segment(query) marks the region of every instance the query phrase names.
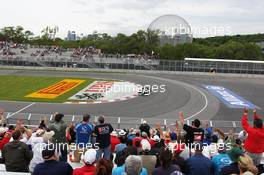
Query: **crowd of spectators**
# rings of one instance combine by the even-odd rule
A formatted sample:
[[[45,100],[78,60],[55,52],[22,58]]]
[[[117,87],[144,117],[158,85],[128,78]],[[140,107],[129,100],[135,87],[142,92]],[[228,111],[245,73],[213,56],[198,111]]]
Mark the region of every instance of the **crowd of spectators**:
[[[97,55],[100,54],[100,49],[96,49],[95,47],[89,46],[91,47],[81,48],[74,49],[71,55],[71,57],[76,58],[81,58],[79,59],[84,58],[82,59],[87,58],[93,58],[93,55]]]
[[[226,134],[218,128],[213,128],[206,124],[201,128],[202,124],[199,119],[195,119],[190,126],[185,123],[183,112],[181,112],[173,130],[163,130],[159,123],[155,127],[151,127],[145,120],[138,129],[114,129],[110,123],[106,123],[104,117],[100,116],[95,124],[90,122],[90,115],[84,115],[81,122],[74,124],[67,124],[63,119],[64,115],[60,113],[54,114],[54,121],[48,123],[43,120],[37,128],[28,128],[24,126],[22,121],[18,120],[16,125],[6,125],[3,115],[3,111],[0,112],[0,122],[2,126],[0,129],[0,139],[1,163],[5,164],[6,171],[21,172],[29,172],[35,175],[112,175],[180,175],[184,174],[191,175],[227,175],[231,174],[242,175],[255,175],[263,173],[264,135],[264,128],[262,120],[255,110],[253,112],[253,127],[248,122],[248,110],[244,109],[242,120],[242,126],[244,130],[240,132],[238,137],[231,133]],[[74,168],[68,163],[82,163],[83,167]]]

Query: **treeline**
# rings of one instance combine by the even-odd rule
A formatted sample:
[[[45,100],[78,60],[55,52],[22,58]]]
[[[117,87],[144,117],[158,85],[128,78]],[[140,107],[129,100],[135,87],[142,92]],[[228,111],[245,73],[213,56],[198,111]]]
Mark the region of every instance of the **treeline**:
[[[264,60],[264,55],[259,46],[254,43],[264,41],[264,34],[248,35],[222,36],[207,38],[195,38],[193,43],[189,44],[180,44],[176,46],[169,45],[159,46],[159,39],[157,33],[150,31],[145,31],[141,30],[129,36],[120,33],[115,36],[111,36],[105,33],[99,33],[95,32],[86,36],[79,40],[75,41],[68,41],[55,37],[56,33],[54,34],[54,38],[50,38],[48,27],[42,31],[42,36],[35,36],[31,31],[27,30],[20,26],[16,27],[5,27],[0,30],[0,41],[12,41],[16,43],[28,43],[32,45],[53,45],[60,46],[64,48],[74,48],[94,46],[101,49],[103,53],[112,54],[142,54],[140,55],[149,54],[147,55],[154,54],[159,55],[160,59],[168,59],[181,60],[186,57],[207,58],[227,59],[250,60]]]
[[[204,45],[214,46],[218,46],[223,44],[231,40],[234,41],[243,43],[250,42],[255,43],[264,41],[264,34],[252,34],[250,35],[243,35],[225,36],[220,36],[205,38],[195,38],[194,41],[196,43]]]
[[[206,45],[200,44],[195,42],[190,44],[183,44],[175,46],[167,45],[160,47],[160,58],[165,59],[172,59],[179,60],[183,59],[187,57],[196,58],[206,58],[225,59],[246,60],[264,60],[264,55],[262,52],[260,47],[253,43],[247,42],[239,42],[230,40],[218,46]]]

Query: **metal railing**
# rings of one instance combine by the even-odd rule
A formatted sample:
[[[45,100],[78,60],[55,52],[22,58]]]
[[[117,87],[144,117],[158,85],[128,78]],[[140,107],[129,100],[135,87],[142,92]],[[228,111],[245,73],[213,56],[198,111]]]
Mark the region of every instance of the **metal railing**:
[[[152,127],[156,127],[154,126],[158,123],[162,126],[164,130],[169,129],[173,129],[175,128],[175,124],[177,119],[168,119],[146,118],[135,118],[121,117],[117,117],[105,116],[105,122],[110,123],[114,128],[119,129],[139,128],[139,127],[145,119],[146,122]],[[4,115],[8,124],[16,124],[17,120],[22,120],[25,125],[32,127],[37,127],[39,124],[41,120],[45,120],[47,124],[48,123],[53,120],[53,115],[51,114],[39,114],[23,113],[19,113],[15,114],[10,112],[11,113],[4,113]],[[224,121],[209,120],[205,121],[202,121],[203,124],[207,123],[212,127],[221,128],[224,132],[228,133],[231,128],[236,134],[242,130],[241,121]],[[65,122],[69,123],[73,123],[75,124],[82,121],[82,116],[80,115],[65,115],[63,119]],[[99,116],[92,116],[90,120],[90,122],[94,123],[95,125],[97,122],[97,117]],[[186,123],[189,124],[192,122],[186,119]]]

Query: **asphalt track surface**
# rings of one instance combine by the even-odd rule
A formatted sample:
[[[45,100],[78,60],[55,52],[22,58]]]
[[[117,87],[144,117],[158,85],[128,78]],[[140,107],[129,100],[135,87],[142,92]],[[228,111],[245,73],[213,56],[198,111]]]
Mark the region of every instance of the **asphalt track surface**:
[[[100,104],[70,104],[48,103],[18,102],[0,101],[0,108],[6,109],[4,111],[15,113],[51,114],[58,111],[68,115],[81,115],[85,113],[89,113],[93,115],[101,115],[125,118],[139,118],[168,119],[172,121],[178,118],[179,111],[183,111],[187,119],[191,119],[198,118],[204,120],[212,120],[237,121],[241,120],[242,109],[233,109],[229,108],[204,88],[203,85],[218,85],[227,88],[261,108],[258,112],[263,116],[264,100],[264,78],[240,78],[209,76],[203,76],[163,74],[132,74],[110,73],[69,72],[49,71],[12,70],[0,70],[0,74],[25,76],[23,75],[38,76],[74,77],[81,78],[93,78],[116,79],[129,81],[144,85],[166,85],[166,91],[163,93],[153,93],[149,96],[141,96],[124,101]]]

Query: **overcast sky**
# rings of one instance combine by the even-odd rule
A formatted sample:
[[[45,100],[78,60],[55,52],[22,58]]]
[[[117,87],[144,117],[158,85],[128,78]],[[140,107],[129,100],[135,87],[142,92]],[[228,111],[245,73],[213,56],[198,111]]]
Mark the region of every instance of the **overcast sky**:
[[[58,36],[65,37],[68,30],[73,30],[80,34],[88,34],[94,31],[103,32],[113,35],[120,33],[130,34],[141,29],[146,30],[149,24],[156,18],[162,15],[169,14],[175,14],[180,16],[187,20],[191,27],[197,30],[207,28],[211,29],[215,27],[223,27],[228,30],[227,33],[238,34],[264,33],[264,0],[180,0],[92,0],[7,0],[1,1],[0,10],[0,28],[7,26],[15,26],[20,25],[27,29],[32,31],[35,35],[39,35],[41,30],[46,26],[59,26]],[[194,37],[203,37],[215,35],[214,33],[208,34],[205,32],[195,32]],[[216,34],[223,35],[223,31]]]

